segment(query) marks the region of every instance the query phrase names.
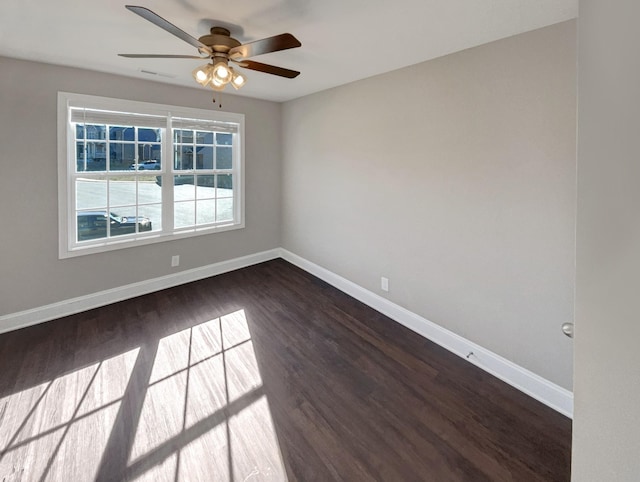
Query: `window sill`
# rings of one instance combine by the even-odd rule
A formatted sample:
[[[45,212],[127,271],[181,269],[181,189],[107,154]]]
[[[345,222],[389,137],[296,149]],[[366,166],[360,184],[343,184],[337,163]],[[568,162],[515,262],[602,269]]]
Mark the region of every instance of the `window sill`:
[[[235,224],[229,224],[211,227],[191,228],[186,228],[169,233],[147,234],[133,238],[121,239],[114,238],[108,241],[104,241],[99,243],[94,242],[80,246],[76,245],[67,249],[61,249],[59,253],[59,259],[64,259],[119,250],[127,248],[132,248],[181,239],[213,234],[229,231],[241,229],[245,227],[244,223],[239,223]],[[61,246],[66,246],[66,244],[61,244]]]

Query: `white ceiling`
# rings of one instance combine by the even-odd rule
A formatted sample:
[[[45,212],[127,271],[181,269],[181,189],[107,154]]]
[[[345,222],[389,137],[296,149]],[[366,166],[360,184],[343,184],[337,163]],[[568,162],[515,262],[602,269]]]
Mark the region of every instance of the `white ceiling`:
[[[194,37],[206,34],[213,23],[228,26],[238,40],[245,42],[288,32],[293,34],[303,43],[301,48],[259,56],[255,60],[301,71],[301,76],[291,80],[247,70],[248,83],[239,94],[274,101],[284,101],[424,61],[457,51],[577,17],[579,0],[222,0],[129,0],[155,12]],[[124,8],[125,3],[117,1],[67,0],[1,0],[0,5],[0,55],[84,68],[198,88],[191,76],[191,71],[203,62],[198,60],[146,59],[118,58],[117,53],[152,53],[197,55],[196,49]],[[140,70],[155,72],[160,75],[144,73]]]

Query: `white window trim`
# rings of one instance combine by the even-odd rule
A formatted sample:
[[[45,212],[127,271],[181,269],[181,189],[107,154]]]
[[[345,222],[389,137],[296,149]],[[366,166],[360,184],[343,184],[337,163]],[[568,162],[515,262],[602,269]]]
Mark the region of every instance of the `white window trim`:
[[[58,214],[59,258],[61,259],[104,252],[232,230],[245,228],[244,125],[244,115],[240,114],[111,98],[64,92],[58,92],[58,120],[57,124],[58,144]],[[74,225],[75,211],[74,190],[71,185],[72,174],[75,167],[75,146],[73,142],[70,125],[69,107],[79,107],[157,115],[227,122],[232,122],[238,124],[239,143],[233,147],[237,152],[236,164],[234,168],[234,223],[218,226],[209,226],[173,229],[173,226],[165,223],[167,209],[163,209],[163,231],[146,233],[133,238],[100,240],[85,246],[79,246],[70,235],[70,227]],[[162,170],[157,172],[164,176],[163,181],[167,180],[172,168],[172,134],[168,130],[164,136],[162,149],[164,160]],[[173,190],[167,187],[162,189],[162,200],[163,206],[173,202]]]

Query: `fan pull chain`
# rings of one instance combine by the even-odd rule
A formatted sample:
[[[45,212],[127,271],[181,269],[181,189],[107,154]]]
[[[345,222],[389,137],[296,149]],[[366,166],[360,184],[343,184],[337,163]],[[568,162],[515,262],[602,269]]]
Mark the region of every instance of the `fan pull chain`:
[[[218,107],[221,109],[222,107],[222,95],[220,92],[218,99],[219,103]],[[215,105],[216,101],[215,93],[212,101]]]

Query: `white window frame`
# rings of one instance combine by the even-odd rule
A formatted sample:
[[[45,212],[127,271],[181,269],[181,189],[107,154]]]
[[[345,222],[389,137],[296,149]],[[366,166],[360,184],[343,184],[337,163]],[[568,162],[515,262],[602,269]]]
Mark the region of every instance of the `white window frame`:
[[[61,259],[133,247],[244,228],[245,213],[244,150],[244,115],[240,114],[134,101],[64,92],[58,92],[58,202],[59,258]],[[76,198],[75,194],[76,160],[75,131],[70,116],[71,108],[81,108],[161,116],[167,118],[167,127],[163,129],[161,171],[148,171],[162,177],[162,229],[155,231],[143,232],[114,237],[78,242],[76,234]],[[173,171],[173,147],[172,118],[193,119],[214,122],[232,123],[237,125],[237,133],[233,137],[233,157],[231,174],[233,174],[233,220],[222,224],[186,227],[174,229],[173,216],[174,203],[173,194],[173,176],[188,174],[209,174],[193,168],[192,172]],[[180,129],[178,124],[173,128]]]

